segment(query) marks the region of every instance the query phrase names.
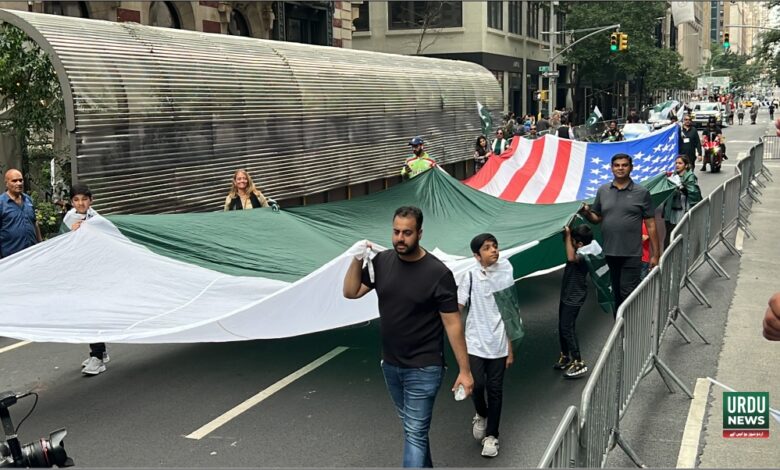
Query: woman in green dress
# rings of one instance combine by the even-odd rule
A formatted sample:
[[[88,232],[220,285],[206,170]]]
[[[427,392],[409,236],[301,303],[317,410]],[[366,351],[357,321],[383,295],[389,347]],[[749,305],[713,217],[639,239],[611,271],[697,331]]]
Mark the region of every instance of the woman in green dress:
[[[673,194],[665,203],[664,214],[666,233],[664,247],[668,247],[670,243],[671,233],[687,211],[703,199],[701,193],[697,178],[691,168],[689,157],[685,155],[679,155],[675,162],[675,173],[680,177],[680,182]]]

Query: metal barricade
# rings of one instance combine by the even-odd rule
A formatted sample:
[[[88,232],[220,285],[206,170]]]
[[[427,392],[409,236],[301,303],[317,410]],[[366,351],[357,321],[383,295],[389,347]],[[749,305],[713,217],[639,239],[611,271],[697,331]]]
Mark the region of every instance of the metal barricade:
[[[656,354],[659,354],[661,344],[669,327],[673,326],[688,344],[692,341],[680,328],[677,322],[679,316],[688,324],[705,343],[710,344],[691,320],[684,312],[680,306],[680,293],[683,285],[684,277],[685,252],[684,240],[681,236],[671,240],[670,245],[665,250],[660,260],[659,312],[658,316],[659,320],[656,324]]]
[[[747,218],[751,211],[752,203],[758,201],[757,197],[751,190],[752,186],[751,182],[752,166],[752,151],[751,155],[739,161],[737,165],[737,169],[740,179],[740,189],[738,201],[739,208],[738,213],[738,226],[744,230],[745,234],[755,239],[755,235],[748,228],[749,222]]]
[[[690,211],[685,213],[672,232],[671,239],[673,240],[681,236],[683,240],[683,286],[686,287],[697,300],[697,301],[703,305],[711,306],[708,300],[696,283],[687,275],[689,267],[688,260],[689,260],[690,242],[689,231],[690,233]]]
[[[572,405],[568,407],[542,457],[536,468],[574,468],[579,467],[579,452],[580,448],[579,433],[580,420],[577,407]]]
[[[758,178],[761,176],[765,176],[764,159],[764,145],[763,141],[761,141],[752,148],[754,165],[753,170],[753,177],[755,182],[765,189],[766,185]]]
[[[656,368],[669,390],[674,392],[666,376],[670,378],[692,399],[692,394],[679,378],[658,358],[657,351],[658,342],[656,336],[658,323],[665,320],[665,315],[661,319],[659,296],[661,281],[660,270],[655,268],[626,299],[617,312],[618,317],[622,316],[625,321],[625,328],[624,360],[621,387],[621,399],[620,418],[624,415],[637,388],[642,378],[649,373],[652,367]]]
[[[580,435],[580,444],[582,451],[579,466],[590,468],[604,467],[609,452],[617,443],[639,465],[637,456],[621,437],[619,428],[620,388],[623,355],[624,333],[624,318],[618,316],[583,391],[580,409],[581,416]]]
[[[720,235],[723,229],[723,219],[724,203],[723,198],[724,192],[722,184],[711,192],[707,199],[709,202],[709,220],[704,253],[704,259],[716,272],[720,276],[730,280],[730,277],[723,267],[718,263],[710,253],[712,249],[719,244],[721,239]]]
[[[764,149],[763,156],[764,160],[776,160],[780,159],[780,136],[774,135],[767,135],[762,138],[764,145]]]
[[[723,189],[723,216],[722,229],[720,235],[720,241],[726,245],[730,252],[740,255],[738,251],[728,238],[730,233],[739,227],[742,227],[740,215],[740,198],[741,176],[737,175],[729,179],[722,185]]]

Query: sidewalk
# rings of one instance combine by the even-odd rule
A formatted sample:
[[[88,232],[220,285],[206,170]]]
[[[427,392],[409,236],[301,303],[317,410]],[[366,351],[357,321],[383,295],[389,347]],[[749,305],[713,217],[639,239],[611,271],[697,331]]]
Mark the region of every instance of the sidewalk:
[[[770,407],[780,409],[780,342],[769,342],[762,337],[762,321],[770,294],[780,290],[780,253],[778,239],[778,228],[780,224],[780,165],[768,162],[767,167],[774,173],[776,181],[767,183],[767,188],[762,189],[761,204],[754,204],[752,213],[749,218],[752,223],[750,227],[759,240],[745,237],[736,289],[728,314],[722,349],[719,358],[716,380],[738,391],[750,391],[769,392]],[[713,384],[709,396],[709,408],[705,422],[705,428],[699,466],[705,468],[775,468],[780,466],[780,424],[770,416],[770,434],[768,439],[740,439],[723,437],[723,389]]]

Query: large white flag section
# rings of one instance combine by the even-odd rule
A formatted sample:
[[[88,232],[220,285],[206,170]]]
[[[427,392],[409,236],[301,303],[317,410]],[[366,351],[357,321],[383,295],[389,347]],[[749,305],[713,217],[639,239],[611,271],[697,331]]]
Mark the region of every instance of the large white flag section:
[[[342,298],[342,278],[353,255],[365,251],[365,239],[377,246],[390,246],[392,212],[401,205],[417,205],[424,213],[422,245],[444,261],[460,280],[474,262],[468,245],[473,235],[489,231],[497,236],[504,257],[510,260],[516,278],[561,264],[566,260],[560,232],[580,207],[578,202],[543,205],[505,201],[472,188],[436,169],[384,191],[345,201],[291,208],[277,213],[269,209],[233,212],[95,217],[82,224],[81,228],[0,260],[0,336],[36,341],[87,343],[96,341],[139,343],[210,342],[286,337],[346,326],[378,317],[377,302],[373,293],[357,301]],[[674,187],[662,174],[641,183],[650,189],[657,204],[664,200]]]

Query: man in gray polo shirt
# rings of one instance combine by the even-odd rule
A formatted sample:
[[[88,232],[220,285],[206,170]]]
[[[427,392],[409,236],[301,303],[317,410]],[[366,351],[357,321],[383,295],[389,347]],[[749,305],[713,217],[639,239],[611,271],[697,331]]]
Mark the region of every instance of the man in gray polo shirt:
[[[617,154],[611,159],[611,167],[614,177],[612,182],[602,185],[598,190],[592,207],[585,203],[579,212],[592,223],[597,224],[601,223],[605,258],[609,266],[616,303],[616,310],[640,283],[642,248],[642,222],[645,222],[650,239],[652,252],[650,262],[651,269],[659,263],[660,249],[650,192],[644,187],[634,183],[630,176],[633,167],[631,155]]]

